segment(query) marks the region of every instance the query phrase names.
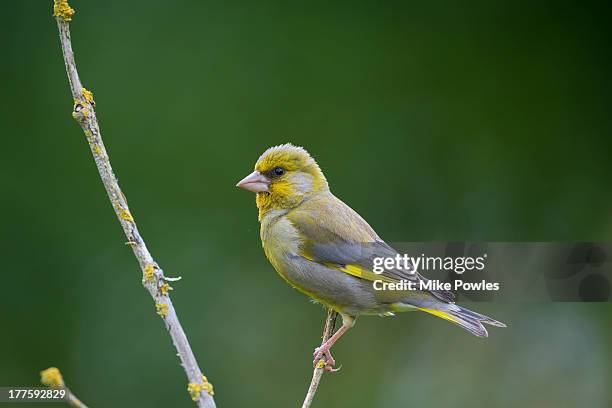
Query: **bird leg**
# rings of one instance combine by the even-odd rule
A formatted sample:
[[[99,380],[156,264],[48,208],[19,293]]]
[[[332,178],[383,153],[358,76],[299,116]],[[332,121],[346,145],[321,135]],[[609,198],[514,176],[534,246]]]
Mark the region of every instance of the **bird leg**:
[[[316,367],[320,365],[323,360],[324,366],[322,368],[329,372],[337,371],[339,369],[334,369],[335,361],[331,353],[331,348],[354,324],[354,318],[343,316],[343,325],[326,341],[319,347],[315,349],[313,354],[314,358],[313,362],[313,366]]]

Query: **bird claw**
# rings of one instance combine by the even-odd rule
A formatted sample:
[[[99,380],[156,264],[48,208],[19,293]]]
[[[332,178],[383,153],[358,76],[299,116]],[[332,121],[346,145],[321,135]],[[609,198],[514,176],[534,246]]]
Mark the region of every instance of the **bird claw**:
[[[334,369],[335,361],[332,355],[329,347],[322,346],[316,348],[313,353],[314,358],[313,363],[314,368],[324,368],[328,372],[336,372],[341,368]]]

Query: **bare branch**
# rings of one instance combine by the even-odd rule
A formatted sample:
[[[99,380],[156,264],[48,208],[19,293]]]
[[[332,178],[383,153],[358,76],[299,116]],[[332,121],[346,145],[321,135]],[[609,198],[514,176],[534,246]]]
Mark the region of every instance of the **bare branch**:
[[[323,357],[314,369],[312,379],[307,394],[303,403],[302,408],[309,408],[311,405],[322,377],[325,371],[325,357]],[[333,334],[338,313],[329,308],[324,327],[321,344],[325,343]]]
[[[64,390],[66,394],[64,398],[67,402],[70,405],[77,408],[88,408],[85,404],[80,401],[70,390],[66,385],[60,371],[55,367],[51,367],[40,372],[41,378],[41,383],[46,386],[52,389],[59,390]]]
[[[156,312],[161,316],[171,337],[189,382],[188,390],[193,400],[202,408],[215,408],[212,386],[203,375],[196,360],[168,293],[170,287],[166,280],[163,272],[148,250],[131,213],[126,198],[120,188],[112,169],[108,154],[105,148],[96,115],[95,104],[92,93],[83,87],[78,74],[72,49],[69,25],[74,12],[66,0],[54,0],[54,15],[57,22],[63,55],[74,103],[72,115],[82,128],[94,158],[98,172],[114,210],[143,273],[143,285],[154,300]]]

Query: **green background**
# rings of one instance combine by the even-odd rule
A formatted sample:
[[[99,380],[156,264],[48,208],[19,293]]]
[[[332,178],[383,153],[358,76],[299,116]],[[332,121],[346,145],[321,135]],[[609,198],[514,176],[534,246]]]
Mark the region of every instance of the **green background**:
[[[173,299],[200,364],[215,387],[218,407],[288,407],[301,405],[312,371],[310,354],[318,342],[325,312],[280,280],[261,251],[254,196],[234,187],[268,146],[290,141],[307,148],[320,163],[335,193],[365,217],[386,241],[609,241],[612,234],[612,115],[610,2],[539,1],[419,2],[343,2],[73,1],[77,13],[71,26],[78,67],[85,86],[94,91],[102,132],[117,175],[150,250],[168,275],[184,277],[174,285]],[[72,105],[50,1],[14,1],[3,5],[0,108],[1,261],[0,330],[0,385],[37,385],[39,371],[51,365],[60,367],[72,389],[91,407],[190,407],[185,378],[164,328],[140,282],[141,276],[103,190],[82,133],[70,116]],[[411,314],[390,318],[365,318],[336,346],[334,355],[343,368],[338,374],[324,376],[315,407],[606,407],[612,405],[611,303],[479,303],[473,307],[509,324],[508,329],[492,329],[490,339],[478,339],[449,324],[425,315]]]

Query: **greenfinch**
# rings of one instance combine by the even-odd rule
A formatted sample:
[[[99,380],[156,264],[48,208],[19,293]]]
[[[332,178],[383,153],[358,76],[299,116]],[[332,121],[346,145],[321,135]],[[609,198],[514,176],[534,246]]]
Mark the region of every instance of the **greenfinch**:
[[[330,351],[335,342],[352,326],[359,315],[392,315],[397,312],[420,310],[454,323],[479,337],[486,337],[488,333],[482,323],[505,328],[503,323],[455,304],[453,292],[440,290],[377,290],[375,283],[419,282],[427,280],[415,270],[395,268],[386,269],[381,273],[373,273],[373,259],[395,257],[398,253],[383,241],[363,218],[347,205],[331,193],[327,180],[316,162],[304,148],[288,144],[268,148],[257,160],[254,171],[238,183],[237,187],[256,193],[256,203],[259,211],[260,235],[265,255],[279,275],[295,288],[321,304],[338,312],[343,317],[343,324],[333,336],[314,351],[314,365],[325,356],[325,369],[332,372],[335,362]]]

